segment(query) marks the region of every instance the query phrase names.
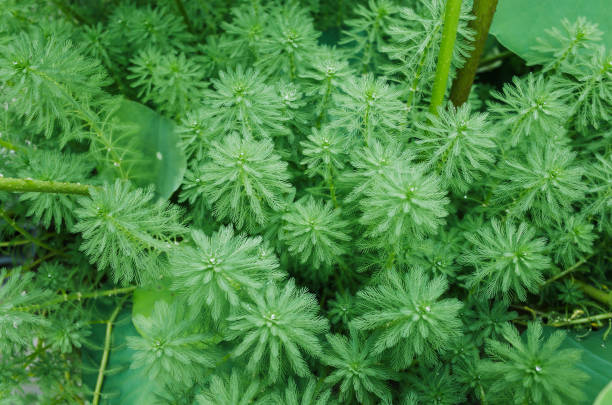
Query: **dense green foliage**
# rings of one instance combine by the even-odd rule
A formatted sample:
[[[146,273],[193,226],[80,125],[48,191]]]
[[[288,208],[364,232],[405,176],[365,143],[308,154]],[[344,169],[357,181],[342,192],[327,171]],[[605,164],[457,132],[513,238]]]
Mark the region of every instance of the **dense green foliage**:
[[[132,388],[145,403],[182,404],[553,404],[580,403],[586,375],[579,369],[580,351],[560,348],[565,332],[543,333],[554,326],[602,327],[609,320],[612,216],[612,52],[603,45],[600,27],[583,18],[558,24],[533,46],[529,67],[513,55],[503,74],[484,65],[482,78],[464,105],[429,105],[445,19],[445,0],[371,0],[367,1],[281,0],[72,1],[0,0],[0,404],[120,403],[105,381],[136,372],[142,383]],[[177,142],[144,152],[138,119],[128,116],[142,110],[172,123]],[[458,73],[473,50],[472,1],[462,1],[448,84]],[[136,334],[117,347],[113,330],[131,307]],[[143,183],[153,172],[181,182],[173,193]],[[108,368],[117,350],[131,354],[129,370]],[[183,166],[155,166],[174,154],[182,157]],[[152,108],[127,109],[126,99]],[[61,183],[72,183],[74,194],[60,192]],[[106,333],[94,340],[99,322]],[[35,395],[23,389],[34,382]],[[160,129],[151,144],[165,136]]]

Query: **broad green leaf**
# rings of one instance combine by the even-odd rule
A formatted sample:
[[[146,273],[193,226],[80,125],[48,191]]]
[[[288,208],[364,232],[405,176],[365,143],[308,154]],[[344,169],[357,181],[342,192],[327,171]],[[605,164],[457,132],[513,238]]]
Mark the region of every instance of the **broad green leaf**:
[[[612,405],[612,380],[599,394],[596,399],[593,405]]]
[[[605,329],[600,331],[594,332],[583,338],[579,337],[575,332],[567,331],[567,336],[560,348],[568,348],[579,349],[583,351],[582,357],[578,367],[587,374],[591,378],[585,383],[584,390],[588,400],[584,404],[592,404],[595,399],[599,394],[612,380],[612,340],[608,339],[604,340]],[[544,328],[545,334],[549,335],[557,329],[555,328]],[[608,402],[604,402],[599,405],[608,405]],[[607,395],[611,395],[610,391]]]
[[[612,49],[612,3],[608,0],[499,0],[499,1],[490,32],[507,48],[529,62],[531,52],[531,47],[537,44],[536,39],[546,35],[545,30],[555,27],[561,27],[561,21],[564,17],[573,22],[579,17],[586,17],[589,21],[599,24],[599,29],[604,33],[603,40],[608,49]]]
[[[159,284],[145,288],[140,288],[135,290],[133,296],[133,300],[132,317],[139,315],[146,317],[150,316],[155,304],[159,300],[163,300],[170,303],[175,299],[176,293],[170,291],[167,287]],[[141,331],[138,332],[142,335]],[[139,329],[135,326],[137,330]]]
[[[156,194],[164,199],[168,199],[179,186],[183,178],[186,167],[186,159],[179,145],[179,138],[175,131],[175,126],[173,122],[145,106],[134,101],[124,100],[121,107],[116,114],[117,118],[122,122],[134,127],[134,134],[130,141],[130,146],[136,157],[130,167],[130,179],[140,186],[155,185]]]
[[[117,318],[116,322],[112,330],[111,350],[102,387],[100,405],[131,405],[152,404],[155,397],[154,393],[157,386],[156,382],[150,379],[139,369],[130,369],[133,352],[127,345],[127,336],[137,336],[138,334],[131,321],[131,312],[128,308],[124,308]],[[82,354],[85,369],[90,371],[84,376],[84,381],[93,393],[95,387],[98,369],[102,355],[106,328],[106,324],[97,324],[93,326],[92,347],[84,349]],[[109,308],[102,312],[108,316],[114,308]]]

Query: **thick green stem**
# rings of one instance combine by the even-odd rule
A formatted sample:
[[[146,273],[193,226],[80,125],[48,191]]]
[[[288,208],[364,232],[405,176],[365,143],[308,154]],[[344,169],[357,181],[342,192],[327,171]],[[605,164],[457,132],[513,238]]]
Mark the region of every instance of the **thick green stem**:
[[[30,311],[47,308],[53,305],[66,302],[85,299],[94,299],[98,298],[124,294],[128,294],[134,291],[137,288],[134,286],[129,286],[131,287],[117,288],[109,290],[85,292],[86,293],[79,292],[68,294],[63,294],[60,296],[49,300],[40,304],[36,304],[28,306],[15,308],[16,310],[25,311]]]
[[[448,81],[457,31],[459,20],[462,0],[448,0],[446,4],[444,24],[443,29],[441,42],[432,92],[430,107],[430,112],[437,115],[437,110],[443,103]]]
[[[612,307],[612,293],[603,291],[596,288],[586,283],[579,280],[573,280],[579,286],[582,291],[590,297],[599,302],[605,304],[609,307]]]
[[[57,193],[66,194],[89,195],[89,191],[92,186],[75,183],[48,181],[28,179],[10,178],[0,177],[0,191],[17,192],[34,192]]]
[[[461,105],[467,101],[485,45],[490,27],[496,8],[498,0],[474,0],[473,11],[472,11],[476,18],[470,22],[470,26],[475,32],[474,49],[463,67],[458,71],[451,88],[450,98],[455,106]]]

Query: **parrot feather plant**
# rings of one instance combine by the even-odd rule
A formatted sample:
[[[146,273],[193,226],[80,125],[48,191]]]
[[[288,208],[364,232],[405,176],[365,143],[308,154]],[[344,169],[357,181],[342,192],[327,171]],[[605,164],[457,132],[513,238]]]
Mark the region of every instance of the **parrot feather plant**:
[[[586,398],[581,351],[564,347],[565,331],[553,328],[588,330],[609,323],[612,216],[612,51],[606,48],[601,27],[584,17],[563,20],[534,42],[529,66],[507,51],[503,74],[496,70],[476,76],[481,56],[489,57],[486,39],[497,0],[357,0],[351,7],[341,1],[282,0],[119,0],[74,1],[0,0],[0,404],[477,404],[578,404]]]

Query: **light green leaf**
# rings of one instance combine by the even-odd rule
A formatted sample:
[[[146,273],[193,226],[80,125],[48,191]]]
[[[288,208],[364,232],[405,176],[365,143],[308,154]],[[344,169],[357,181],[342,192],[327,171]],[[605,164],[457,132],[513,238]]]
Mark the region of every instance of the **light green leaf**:
[[[545,30],[555,27],[561,27],[561,21],[564,17],[573,22],[579,17],[585,17],[591,22],[599,24],[599,29],[604,33],[603,41],[608,49],[612,49],[612,3],[608,0],[499,0],[499,1],[490,32],[507,48],[529,62],[532,53],[531,47],[537,44],[536,38],[545,36]]]
[[[612,380],[599,394],[596,399],[593,405],[612,405]]]
[[[168,199],[179,186],[183,178],[186,168],[186,159],[183,152],[179,146],[179,138],[175,131],[175,126],[173,122],[145,106],[136,102],[124,100],[121,107],[116,113],[116,117],[122,122],[134,127],[134,134],[130,141],[130,149],[135,152],[136,158],[130,164],[130,179],[139,186],[155,185],[156,194],[162,198]]]
[[[140,288],[135,290],[133,294],[133,300],[132,317],[139,315],[146,317],[150,316],[155,304],[159,300],[163,300],[170,304],[175,299],[176,293],[170,291],[167,287],[159,284],[145,288]],[[141,331],[136,328],[141,335],[142,335]]]

